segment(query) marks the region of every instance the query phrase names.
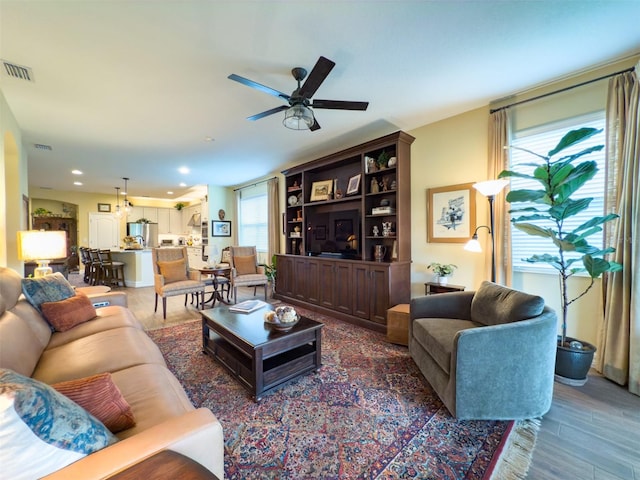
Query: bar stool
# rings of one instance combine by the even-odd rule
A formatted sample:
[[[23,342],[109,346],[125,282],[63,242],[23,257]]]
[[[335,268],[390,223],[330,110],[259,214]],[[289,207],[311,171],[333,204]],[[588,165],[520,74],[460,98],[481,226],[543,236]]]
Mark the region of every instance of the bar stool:
[[[90,264],[89,285],[97,285],[101,283],[103,275],[101,262],[98,253],[98,249],[88,249],[88,253],[90,260]]]
[[[83,279],[84,283],[90,283],[91,265],[91,260],[89,254],[89,249],[86,247],[80,247],[81,261],[83,265],[84,271]]]
[[[98,255],[101,263],[103,276],[102,277],[102,283],[105,285],[119,286],[126,287],[124,276],[124,262],[113,261],[110,249],[103,249],[98,251]]]

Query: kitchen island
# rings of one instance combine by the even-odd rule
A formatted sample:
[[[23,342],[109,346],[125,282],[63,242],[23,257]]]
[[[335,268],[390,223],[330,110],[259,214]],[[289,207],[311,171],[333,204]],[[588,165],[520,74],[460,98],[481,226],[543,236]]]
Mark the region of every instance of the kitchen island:
[[[126,286],[133,288],[148,287],[154,285],[154,273],[152,259],[152,251],[149,247],[144,249],[132,250],[111,249],[112,260],[124,263],[124,274]]]

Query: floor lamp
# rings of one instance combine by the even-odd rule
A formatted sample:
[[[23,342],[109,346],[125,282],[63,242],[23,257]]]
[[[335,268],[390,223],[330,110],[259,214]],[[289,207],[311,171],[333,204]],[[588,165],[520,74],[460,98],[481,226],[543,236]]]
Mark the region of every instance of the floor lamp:
[[[509,180],[490,180],[476,183],[472,186],[488,199],[490,215],[490,226],[483,225],[476,228],[471,240],[465,245],[464,249],[469,251],[482,252],[477,233],[480,228],[487,228],[491,237],[491,281],[495,283],[496,279],[495,245],[494,230],[494,200],[496,195],[502,191],[505,186],[509,184]]]

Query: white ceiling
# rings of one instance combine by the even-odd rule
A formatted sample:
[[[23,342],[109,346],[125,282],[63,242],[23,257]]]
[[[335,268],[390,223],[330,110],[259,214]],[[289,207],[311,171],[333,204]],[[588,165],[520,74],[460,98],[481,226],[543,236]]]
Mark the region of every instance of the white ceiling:
[[[177,199],[199,184],[239,185],[300,162],[400,129],[409,130],[569,74],[640,53],[640,0],[567,1],[454,1],[232,1],[0,0],[0,59],[32,68],[35,82],[31,83],[0,75],[0,87],[22,131],[29,160],[29,185],[59,190],[112,193],[130,176],[129,195]],[[250,123],[245,117],[282,105],[281,100],[227,79],[232,72],[289,94],[297,86],[289,70],[298,65],[310,70],[321,54],[337,64],[314,98],[371,102],[367,112],[316,110],[315,115],[322,128],[316,132],[287,130],[282,124],[282,112]],[[83,170],[82,187],[73,187],[73,168]],[[34,149],[35,143],[51,145],[52,151]],[[181,165],[191,169],[186,176],[177,172]]]

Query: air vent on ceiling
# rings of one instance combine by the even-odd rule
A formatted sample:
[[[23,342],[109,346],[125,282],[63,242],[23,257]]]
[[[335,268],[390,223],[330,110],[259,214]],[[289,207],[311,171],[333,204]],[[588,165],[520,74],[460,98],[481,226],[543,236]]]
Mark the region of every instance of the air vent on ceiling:
[[[43,144],[39,144],[37,143],[33,146],[37,149],[49,151],[52,151],[52,147],[49,145]]]
[[[31,68],[11,63],[4,60],[1,60],[4,67],[4,70],[7,75],[14,78],[24,80],[31,82],[34,82],[34,78],[33,73]]]

